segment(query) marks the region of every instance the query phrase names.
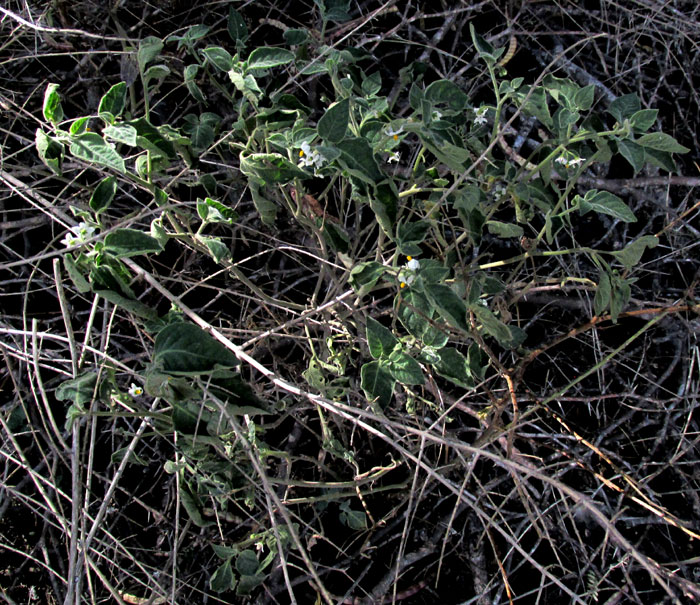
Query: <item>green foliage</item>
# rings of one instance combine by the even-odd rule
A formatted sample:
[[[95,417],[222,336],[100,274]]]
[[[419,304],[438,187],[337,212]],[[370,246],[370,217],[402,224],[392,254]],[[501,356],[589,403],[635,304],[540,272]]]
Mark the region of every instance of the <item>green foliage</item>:
[[[250,508],[256,505],[256,485],[245,491],[240,485],[280,454],[265,444],[265,429],[255,418],[277,414],[287,402],[264,402],[238,371],[238,356],[201,327],[155,309],[132,261],[158,263],[166,247],[182,246],[242,280],[232,230],[243,225],[263,241],[293,227],[309,257],[323,260],[323,282],[350,289],[351,300],[328,325],[313,326],[328,331],[321,340],[307,333],[309,356],[293,363],[309,389],[333,400],[361,401],[388,415],[396,399],[412,413],[417,405],[436,406],[430,390],[447,384],[461,395],[503,370],[498,358],[514,365],[526,358],[524,322],[511,311],[522,266],[548,256],[587,257],[598,269],[597,282],[577,277],[592,293],[594,313],[619,320],[632,295],[633,271],[660,238],[643,233],[617,251],[553,247],[569,239],[576,221],[635,224],[638,217],[622,198],[606,190],[585,188],[582,173],[621,156],[636,174],[650,164],[673,170],[673,154],[689,151],[668,134],[648,131],[658,122],[656,109],[644,109],[635,93],[616,98],[600,116],[596,87],[547,74],[535,84],[503,79],[503,52],[469,27],[474,48],[492,83],[490,98],[480,105],[454,81],[439,78],[424,86],[418,65],[405,68],[402,104],[382,96],[388,85],[359,51],[323,44],[326,26],[350,19],[348,0],[314,0],[324,32],[299,28],[284,31],[284,46],[251,48],[249,27],[241,14],[230,6],[225,28],[234,45],[208,44],[215,38],[208,26],[194,26],[166,39],[144,38],[135,51],[145,103],[134,103],[130,82],[115,82],[100,100],[97,114],[65,121],[57,84],[47,85],[35,144],[39,157],[53,174],[61,176],[67,154],[100,175],[65,238],[64,266],[77,292],[99,296],[133,316],[147,343],[152,338],[151,364],[142,371],[146,393],[168,403],[153,430],[178,435],[178,460],[165,468],[179,477],[181,504],[192,523],[201,528],[213,526],[209,506]],[[272,561],[292,542],[287,528],[278,527],[214,549],[221,562],[208,580],[212,591],[248,596],[267,579]],[[191,111],[170,125],[151,117],[160,82],[174,71]],[[61,383],[55,397],[71,403],[68,424],[81,415],[103,386],[93,370]],[[503,144],[505,116],[523,114],[536,125],[526,159]],[[352,533],[369,529],[369,515],[339,496],[339,521]],[[352,448],[323,425],[323,451],[353,468],[357,465]],[[322,78],[328,95],[312,100],[298,99],[284,82],[300,78]],[[148,207],[150,228],[133,224],[123,209],[124,198]],[[251,288],[273,316],[289,302],[260,295],[261,268]],[[323,295],[320,284],[287,308],[304,312]],[[198,191],[183,203],[173,192],[180,183]],[[551,284],[573,279],[564,269],[552,269]],[[499,257],[493,250],[516,250],[514,258]],[[165,45],[177,50],[181,62],[172,62]],[[306,316],[283,321],[305,326]]]

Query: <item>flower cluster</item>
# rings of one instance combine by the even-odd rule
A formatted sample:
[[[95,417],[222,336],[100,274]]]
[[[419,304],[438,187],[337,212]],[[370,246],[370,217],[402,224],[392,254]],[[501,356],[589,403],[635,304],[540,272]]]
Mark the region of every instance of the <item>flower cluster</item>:
[[[416,274],[420,267],[420,264],[418,260],[411,257],[412,256],[407,256],[408,261],[406,265],[404,270],[399,274],[400,288],[404,288],[412,284],[415,280]]]
[[[585,162],[585,158],[578,157],[567,153],[567,155],[558,157],[555,161],[556,162],[563,165],[565,168],[569,168],[574,167],[581,163]]]
[[[81,222],[76,226],[70,228],[70,232],[61,240],[66,247],[70,247],[81,244],[88,240],[95,233],[95,227],[85,222]]]
[[[312,148],[307,142],[302,142],[299,154],[300,159],[298,165],[301,167],[313,167],[315,170],[322,166],[326,159],[318,150]]]

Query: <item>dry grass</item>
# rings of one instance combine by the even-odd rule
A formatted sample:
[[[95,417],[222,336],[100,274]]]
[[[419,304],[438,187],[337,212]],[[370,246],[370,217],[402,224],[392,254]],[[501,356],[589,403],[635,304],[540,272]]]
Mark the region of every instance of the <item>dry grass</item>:
[[[94,114],[101,94],[123,77],[129,40],[168,35],[203,21],[212,27],[212,38],[225,42],[227,6],[211,3],[193,8],[125,1],[108,10],[90,2],[54,2],[51,9],[10,0],[1,13],[0,90],[2,153],[0,168],[0,351],[2,355],[0,429],[0,595],[8,603],[239,603],[246,598],[212,591],[208,581],[221,562],[210,546],[265,543],[260,558],[278,550],[252,600],[257,603],[686,603],[700,600],[700,496],[698,406],[700,387],[697,305],[699,212],[696,197],[700,10],[695,2],[605,1],[583,10],[577,2],[478,2],[427,9],[414,2],[352,2],[350,23],[327,25],[326,40],[333,45],[363,49],[382,70],[385,88],[399,115],[408,101],[395,69],[419,59],[431,77],[454,80],[476,99],[489,95],[467,35],[469,21],[498,45],[518,40],[508,71],[533,81],[547,72],[597,86],[601,106],[627,92],[638,92],[645,107],[660,107],[660,125],[693,151],[682,159],[676,185],[651,172],[634,177],[617,164],[587,178],[624,196],[641,218],[638,224],[585,223],[564,231],[552,248],[576,245],[616,249],[640,233],[659,233],[662,242],[637,270],[630,306],[615,324],[603,317],[591,321],[595,268],[576,257],[550,257],[493,268],[507,287],[500,305],[529,334],[527,353],[488,348],[489,369],[474,389],[460,389],[434,376],[423,389],[401,391],[383,414],[369,405],[359,386],[359,362],[365,354],[364,316],[391,317],[393,292],[381,290],[359,300],[347,285],[347,269],[302,223],[281,215],[275,228],[262,226],[226,145],[213,146],[192,169],[181,163],[162,180],[175,211],[193,212],[202,173],[216,176],[218,199],[235,208],[240,218],[230,229],[218,232],[232,248],[234,265],[222,268],[189,244],[172,241],[163,255],[129,261],[138,298],[165,314],[173,303],[238,354],[242,375],[274,414],[231,416],[230,448],[215,443],[203,454],[194,437],[173,430],[168,403],[156,396],[132,400],[123,395],[150,359],[154,339],[142,321],[93,294],[78,292],[60,263],[70,206],[84,207],[102,174],[82,162],[67,160],[62,178],[52,174],[36,157],[34,142],[46,82],[59,82],[70,116]],[[312,2],[235,3],[248,22],[252,46],[277,43],[283,27],[320,26]],[[121,387],[121,393],[97,392],[78,421],[65,429],[66,403],[55,398],[58,385],[88,368]],[[162,122],[174,123],[196,108],[180,81],[185,56],[169,47],[163,58],[173,72],[162,84],[153,111]],[[143,189],[126,184],[108,211],[111,225],[147,228],[158,212]],[[382,243],[356,206],[337,203],[337,218],[355,235],[348,256],[358,262],[375,258]],[[312,358],[344,364],[345,373],[319,393],[302,376]],[[318,111],[328,83],[291,76],[280,84]],[[211,83],[201,83],[229,127],[235,121]],[[480,250],[498,260],[519,254],[490,242]],[[516,117],[512,125],[526,140],[533,125]],[[367,529],[351,528],[350,513],[367,522]],[[182,505],[185,499],[202,515],[198,522]],[[131,108],[144,109],[137,91]]]

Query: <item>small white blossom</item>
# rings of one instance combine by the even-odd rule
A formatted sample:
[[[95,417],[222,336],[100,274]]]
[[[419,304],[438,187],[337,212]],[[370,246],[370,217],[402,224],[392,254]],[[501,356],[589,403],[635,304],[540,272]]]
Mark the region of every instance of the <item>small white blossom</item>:
[[[306,142],[302,142],[299,154],[300,160],[298,164],[301,167],[309,167],[311,166],[317,169],[321,167],[326,158],[317,150],[311,148],[311,146]]]
[[[67,233],[63,239],[60,241],[67,247],[71,247],[79,243],[79,239],[75,237],[75,235],[71,233]]]
[[[442,114],[441,112],[437,110],[433,110],[431,114],[431,115],[432,120],[439,120],[442,118]]]
[[[486,114],[488,110],[488,106],[480,106],[475,112],[474,124],[477,125],[485,124],[487,121]]]
[[[573,156],[569,157],[565,156],[561,156],[556,158],[555,162],[562,164],[566,168],[574,167],[586,161],[582,158]]]
[[[396,152],[391,153],[387,160],[387,163],[391,163],[394,162],[398,163],[400,160],[400,154],[397,150]]]
[[[131,397],[138,397],[142,395],[143,395],[143,388],[138,385],[132,382],[128,392]]]
[[[412,258],[411,256],[407,256],[408,261],[406,265],[404,270],[399,273],[399,277],[400,287],[403,288],[411,285],[415,281],[416,277],[416,273],[420,267],[420,262],[416,259]]]
[[[76,226],[70,228],[70,232],[60,241],[67,247],[69,247],[83,243],[91,237],[95,232],[95,227],[83,221]]]
[[[403,125],[396,130],[390,127],[386,130],[386,134],[391,137],[396,141],[403,132]]]

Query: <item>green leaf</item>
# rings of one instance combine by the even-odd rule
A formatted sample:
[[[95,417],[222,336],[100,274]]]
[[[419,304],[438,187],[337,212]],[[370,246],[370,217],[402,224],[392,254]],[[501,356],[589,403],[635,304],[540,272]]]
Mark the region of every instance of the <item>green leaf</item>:
[[[237,556],[236,563],[236,570],[242,575],[253,575],[257,572],[259,564],[257,557],[254,551],[248,549],[243,551]]]
[[[347,253],[349,249],[350,239],[348,234],[342,226],[332,221],[325,221],[320,217],[315,220],[328,246],[335,252]]]
[[[125,107],[127,87],[126,82],[119,82],[111,87],[100,100],[98,111],[99,117],[112,124],[115,118],[121,116]]]
[[[201,103],[205,103],[205,97],[195,80],[198,72],[199,66],[198,64],[192,64],[186,66],[183,73],[184,78],[184,82],[189,92],[194,99]]]
[[[379,185],[374,188],[374,194],[370,200],[370,207],[374,212],[377,220],[381,228],[390,238],[393,234],[398,210],[398,197],[392,185],[388,182]]]
[[[676,172],[677,168],[674,160],[671,154],[667,152],[659,151],[647,147],[645,150],[645,158],[647,162],[670,172]]]
[[[69,133],[74,136],[79,135],[87,131],[90,119],[90,116],[85,116],[76,119],[72,122],[69,128]]]
[[[168,131],[169,127],[155,127],[144,117],[129,121],[128,124],[136,129],[137,133],[137,144],[142,148],[150,151],[157,155],[171,160],[176,158],[176,153],[173,143],[165,135]]]
[[[227,29],[230,37],[236,44],[236,48],[240,50],[243,48],[248,37],[248,30],[245,21],[239,12],[232,7],[230,7],[227,23]]]
[[[621,140],[617,142],[619,152],[630,164],[633,168],[635,174],[643,168],[645,159],[645,152],[643,147],[630,140]]]
[[[238,584],[236,591],[236,595],[241,596],[245,596],[250,595],[251,592],[265,581],[267,575],[261,574],[257,574],[253,575],[241,575]]]
[[[366,530],[368,526],[367,523],[367,517],[365,512],[352,509],[349,503],[346,501],[340,505],[340,511],[339,520],[350,529],[358,531]]]
[[[61,99],[58,91],[59,85],[57,84],[51,83],[47,85],[45,93],[43,105],[43,112],[44,118],[55,126],[62,121],[64,116],[61,103]]]
[[[304,28],[290,28],[284,32],[283,36],[287,45],[293,46],[297,46],[303,44],[307,42],[309,38],[309,31]]]
[[[201,51],[210,63],[214,65],[218,69],[222,71],[227,72],[233,68],[233,58],[223,47],[213,46],[201,50]]]
[[[592,107],[594,100],[595,84],[591,84],[579,89],[574,95],[573,100],[573,105],[580,111],[587,111]]]
[[[476,303],[470,308],[484,329],[486,333],[495,338],[501,346],[508,347],[511,343],[511,333],[507,325],[500,321],[492,311],[478,303]]]
[[[630,243],[623,250],[611,252],[628,271],[638,264],[644,252],[648,248],[653,248],[657,246],[659,242],[658,237],[651,235],[645,235]]]
[[[130,276],[125,273],[122,267],[116,266],[111,266],[111,263],[107,262],[99,266],[93,266],[90,271],[90,280],[94,291],[108,290],[119,294],[127,298],[133,299],[135,296],[127,282]],[[112,259],[107,257],[108,261]]]
[[[294,53],[286,49],[269,47],[259,47],[252,51],[249,56],[247,62],[247,70],[254,70],[267,69],[292,62],[294,59]]]
[[[137,54],[137,58],[139,69],[142,74],[145,72],[146,65],[157,57],[160,53],[163,47],[163,43],[162,40],[153,36],[148,36],[139,42],[139,46]]]
[[[376,71],[371,74],[367,75],[362,81],[361,87],[363,94],[369,97],[376,95],[381,90],[381,86],[382,80],[380,71]]]
[[[180,491],[180,501],[188,515],[196,526],[203,528],[213,525],[214,521],[204,519],[201,513],[201,504],[198,497],[190,491],[189,487],[185,485]]]
[[[230,559],[224,561],[224,563],[219,566],[211,577],[209,583],[210,589],[215,592],[219,593],[234,589],[236,584],[236,580],[233,573]]]
[[[627,281],[616,275],[611,276],[611,299],[610,308],[612,321],[616,323],[620,313],[623,311],[629,300],[631,292],[630,282]]]
[[[495,221],[487,221],[486,224],[489,232],[501,238],[520,237],[522,236],[524,232],[522,227],[516,224],[506,223]]]
[[[578,209],[583,216],[590,211],[594,211],[598,213],[612,216],[624,222],[631,223],[637,220],[630,208],[617,196],[607,191],[600,191],[592,190],[587,192],[584,198],[577,196],[573,199],[575,204],[578,200]]]
[[[278,209],[278,207],[276,203],[270,200],[261,193],[259,185],[255,182],[251,180],[249,187],[255,207],[259,214],[262,222],[266,225],[273,225],[275,221]]]
[[[493,65],[497,60],[497,53],[495,48],[480,35],[476,33],[473,23],[470,22],[469,27],[472,40],[475,47],[480,58],[484,59],[489,65]]]
[[[156,337],[153,356],[153,362],[162,372],[175,375],[194,375],[208,373],[217,368],[224,367],[233,367],[239,364],[235,354],[198,326],[184,322],[171,324],[162,329]]]
[[[161,81],[171,73],[170,69],[166,65],[162,64],[157,64],[149,67],[146,71],[144,75],[144,80],[147,87],[151,80],[159,80]]]
[[[636,140],[639,145],[659,151],[671,153],[686,153],[690,151],[690,149],[681,145],[671,136],[661,132],[645,134]]]
[[[98,295],[115,305],[135,315],[144,319],[151,320],[157,319],[158,315],[156,310],[139,301],[124,295],[116,291],[108,289],[100,289],[93,286],[93,291]]]
[[[635,131],[640,133],[645,132],[655,124],[658,114],[658,109],[646,109],[635,112],[630,118],[630,123]]]
[[[319,135],[326,141],[330,143],[339,143],[346,135],[349,119],[350,99],[346,98],[329,107],[319,121],[317,126]]]
[[[349,282],[352,288],[361,296],[365,295],[373,288],[387,269],[382,264],[376,261],[371,261],[358,264],[350,271]]]
[[[373,184],[377,183],[384,178],[375,160],[372,148],[366,138],[347,138],[337,143],[337,148],[342,152],[338,159],[339,163],[353,175],[361,179],[366,182]]]
[[[211,237],[199,236],[198,239],[203,242],[206,246],[213,259],[218,263],[222,262],[222,261],[231,257],[231,253],[228,246],[218,237]]]
[[[599,276],[599,280],[594,299],[594,312],[596,316],[600,316],[609,306],[611,298],[611,282],[608,273],[601,270]]]
[[[463,91],[453,82],[449,80],[443,79],[431,83],[425,90],[424,97],[434,105],[439,104],[444,104],[444,108],[451,112],[457,113],[463,111],[467,106],[469,102],[469,96]]]
[[[97,379],[97,374],[94,372],[86,372],[72,379],[63,382],[56,388],[55,395],[56,399],[63,401],[69,401],[82,408],[85,404],[89,404],[93,399],[96,393]]]
[[[302,179],[309,179],[311,175],[294,164],[280,154],[272,153],[256,153],[245,156],[241,155],[240,162],[240,171],[250,178],[254,179],[261,184],[285,184],[297,178]]]
[[[185,123],[182,131],[189,135],[193,152],[198,155],[208,149],[214,143],[216,136],[216,131],[219,125],[221,118],[216,113],[206,112],[199,116],[192,114],[188,114],[184,117]]]
[[[64,265],[70,278],[79,293],[85,293],[90,291],[90,285],[89,283],[83,274],[78,268],[71,254],[66,254],[63,258]]]
[[[523,112],[538,119],[544,125],[548,128],[553,128],[553,121],[548,107],[545,89],[540,86],[533,88],[526,85],[517,96],[522,99],[527,99],[522,107]]]
[[[611,102],[608,111],[617,121],[618,123],[622,124],[626,118],[629,118],[642,108],[638,97],[635,92],[620,97]]]
[[[103,136],[114,141],[123,143],[133,147],[137,146],[137,130],[132,126],[125,124],[112,124],[105,127],[102,132]]]
[[[397,349],[390,354],[387,367],[393,378],[402,384],[407,385],[420,385],[424,384],[425,380],[420,364],[408,354]]]
[[[223,560],[231,559],[232,557],[237,556],[241,552],[237,546],[229,547],[221,545],[214,544],[210,544],[216,555]]]
[[[425,294],[432,305],[443,318],[452,326],[460,330],[469,331],[469,327],[466,318],[467,310],[464,302],[450,287],[440,284],[426,284],[424,290]]]
[[[38,155],[44,164],[55,174],[59,176],[62,174],[62,164],[64,156],[64,145],[58,141],[44,133],[41,129],[37,129],[35,143]]]
[[[238,219],[238,214],[229,207],[215,200],[208,197],[203,200],[197,199],[197,210],[200,217],[203,221],[210,223],[225,223],[229,224]]]
[[[158,240],[143,232],[138,230],[127,228],[121,228],[107,234],[104,239],[104,251],[109,253],[118,258],[125,258],[143,254],[154,253],[160,253],[163,249]]]
[[[376,359],[389,356],[398,342],[395,336],[388,329],[372,318],[368,316],[366,322],[366,333],[369,349],[372,356]]]
[[[430,228],[430,223],[421,220],[410,222],[403,222],[399,224],[397,232],[397,244],[401,253],[405,255],[411,255],[413,256],[421,254],[421,249],[418,244],[423,242]]]
[[[448,334],[435,325],[432,321],[434,314],[433,308],[426,297],[414,289],[407,289],[396,295],[395,305],[399,319],[407,331],[421,342],[425,346],[440,349],[448,342]]]
[[[365,393],[369,400],[377,400],[381,408],[384,409],[390,404],[395,384],[395,381],[391,375],[379,361],[373,361],[363,365],[361,369],[361,387]]]
[[[189,27],[182,36],[172,35],[168,37],[167,41],[171,42],[178,41],[177,49],[179,50],[184,47],[191,49],[197,41],[203,38],[210,31],[210,27],[201,24]]]
[[[115,149],[110,146],[101,136],[96,133],[87,132],[71,140],[70,153],[77,158],[82,159],[88,162],[108,167],[123,173],[125,172],[125,165],[124,160]]]
[[[115,176],[109,176],[101,181],[95,188],[89,202],[90,208],[97,214],[101,213],[109,207],[117,191],[117,180]]]
[[[438,374],[459,386],[470,389],[474,387],[474,380],[472,379],[469,364],[467,358],[457,350],[451,347],[447,347],[437,351],[437,361],[431,362]]]

